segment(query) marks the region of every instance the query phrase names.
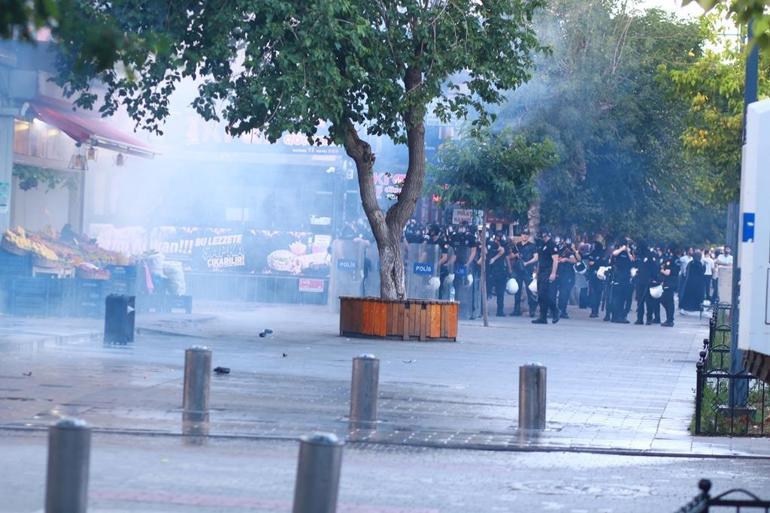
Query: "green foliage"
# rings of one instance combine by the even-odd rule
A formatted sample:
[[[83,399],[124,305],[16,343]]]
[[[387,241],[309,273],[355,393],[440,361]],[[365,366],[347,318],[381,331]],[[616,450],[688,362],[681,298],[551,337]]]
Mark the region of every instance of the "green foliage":
[[[53,190],[59,187],[65,187],[72,189],[77,188],[77,183],[73,178],[65,173],[51,169],[15,163],[13,167],[13,176],[18,178],[19,182],[19,186],[21,190],[30,190],[38,187],[42,185],[46,186],[46,191]]]
[[[672,96],[667,85],[660,81],[660,66],[684,67],[698,59],[704,38],[698,22],[680,20],[662,11],[628,12],[620,0],[553,0],[537,26],[543,42],[554,49],[553,56],[538,63],[538,71],[531,81],[512,95],[499,114],[499,123],[535,138],[551,138],[556,146],[561,161],[539,177],[542,223],[555,230],[623,235],[661,242],[688,242],[719,239],[720,215],[697,190],[695,177],[700,173],[701,161],[684,159],[681,139],[688,103]]]
[[[489,120],[485,105],[501,101],[503,92],[527,80],[532,51],[540,49],[530,23],[534,11],[543,3],[539,0],[452,1],[444,2],[365,0],[313,1],[301,0],[237,0],[229,2],[206,2],[113,0],[109,1],[68,0],[67,19],[57,32],[63,48],[60,82],[82,105],[93,106],[97,95],[89,89],[89,79],[99,78],[107,88],[102,112],[113,113],[122,103],[143,128],[161,132],[161,121],[168,116],[168,98],[182,78],[189,77],[201,80],[194,108],[206,119],[225,119],[232,135],[261,129],[272,142],[286,132],[298,132],[317,142],[319,125],[327,124],[329,138],[340,144],[348,122],[364,127],[369,134],[389,136],[403,143],[410,111],[422,117],[428,107],[442,120],[477,112],[481,124]],[[105,53],[106,62],[83,51],[89,40],[88,27],[122,35],[111,56]],[[132,71],[124,74],[117,71],[116,64]]]
[[[55,25],[60,12],[56,0],[0,0],[0,39],[10,39],[15,38],[29,41],[33,41],[35,31],[43,27]]]
[[[688,110],[684,119],[686,123],[682,135],[682,142],[689,155],[700,159],[704,163],[703,172],[697,177],[699,189],[705,193],[711,202],[722,204],[738,199],[740,183],[740,170],[744,101],[744,90],[746,55],[744,49],[734,41],[724,40],[705,50],[695,61],[683,66],[661,65],[661,71],[669,79],[672,89],[671,94],[684,99],[688,104]],[[717,43],[721,24],[726,20],[718,13],[704,17],[702,27],[706,38]],[[767,57],[762,54],[759,78],[759,97],[766,97],[770,93],[769,66]]]
[[[557,161],[555,147],[551,141],[536,142],[528,141],[522,134],[515,134],[510,129],[498,133],[482,132],[476,137],[445,143],[440,149],[438,162],[430,171],[431,188],[448,204],[461,204],[469,208],[502,211],[509,214],[519,214],[526,211],[536,192],[536,175]]]
[[[707,13],[716,8],[726,8],[736,22],[744,26],[752,25],[753,32],[752,43],[758,45],[762,50],[766,50],[770,49],[770,15],[768,12],[768,6],[770,6],[770,0],[683,0],[681,4],[686,5],[694,2],[698,3]]]

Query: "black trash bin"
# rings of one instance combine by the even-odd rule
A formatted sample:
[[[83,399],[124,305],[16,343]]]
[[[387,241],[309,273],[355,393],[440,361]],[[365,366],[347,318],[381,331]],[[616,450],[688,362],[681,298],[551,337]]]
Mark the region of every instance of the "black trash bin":
[[[130,296],[114,294],[109,294],[105,300],[105,317],[104,340],[107,343],[125,343],[134,341],[135,321],[135,296]]]

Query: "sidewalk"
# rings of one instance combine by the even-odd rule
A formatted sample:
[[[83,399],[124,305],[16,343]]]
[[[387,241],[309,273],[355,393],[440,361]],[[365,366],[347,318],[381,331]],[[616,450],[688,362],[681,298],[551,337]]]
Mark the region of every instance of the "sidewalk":
[[[230,367],[232,374],[212,377],[210,436],[222,438],[266,438],[291,439],[313,430],[333,431],[353,442],[471,449],[605,452],[625,454],[746,457],[770,457],[770,439],[691,437],[687,431],[693,409],[695,365],[706,329],[706,319],[683,318],[674,329],[603,323],[576,311],[571,319],[555,325],[533,326],[527,318],[493,318],[489,329],[475,322],[461,322],[459,343],[427,343],[349,339],[337,336],[337,317],[324,307],[269,305],[202,305],[196,315],[140,317],[137,342],[121,347],[104,347],[99,337],[45,347],[31,355],[0,341],[0,355],[3,359],[0,387],[12,386],[23,401],[0,401],[0,429],[42,429],[60,415],[78,415],[105,432],[179,436],[182,432],[180,407],[184,348],[201,343],[212,347],[215,365]],[[380,357],[380,422],[374,432],[350,429],[347,421],[351,357],[370,352]],[[518,365],[538,361],[548,366],[548,424],[545,432],[533,435],[516,430]],[[99,330],[97,321],[67,324],[53,320],[49,330]],[[26,320],[11,327],[0,317],[0,329],[32,329]],[[262,339],[257,334],[267,327],[275,333]]]

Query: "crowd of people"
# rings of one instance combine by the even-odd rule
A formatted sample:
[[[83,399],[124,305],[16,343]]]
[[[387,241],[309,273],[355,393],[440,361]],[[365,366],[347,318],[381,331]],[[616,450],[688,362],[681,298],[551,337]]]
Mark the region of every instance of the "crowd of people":
[[[536,324],[556,323],[569,317],[570,304],[590,311],[590,317],[616,323],[630,323],[629,316],[635,303],[635,324],[673,326],[677,301],[681,314],[700,313],[705,306],[719,301],[718,290],[719,270],[732,267],[731,248],[695,248],[659,247],[625,237],[606,242],[600,235],[588,240],[572,240],[542,229],[536,238],[525,229],[521,234],[508,237],[500,231],[489,238],[486,250],[486,288],[489,299],[496,303],[496,315],[531,316]],[[435,244],[439,246],[440,258],[438,262],[440,283],[439,298],[470,302],[470,318],[479,316],[480,274],[483,253],[475,231],[465,224],[454,227],[429,226],[425,228],[411,222],[405,232],[405,242]],[[513,310],[507,314],[505,310],[505,294],[514,295]]]

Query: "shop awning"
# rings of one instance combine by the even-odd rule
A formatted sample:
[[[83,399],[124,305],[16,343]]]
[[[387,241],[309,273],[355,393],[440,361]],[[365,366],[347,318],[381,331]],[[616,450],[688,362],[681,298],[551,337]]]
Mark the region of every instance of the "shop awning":
[[[56,100],[40,99],[30,102],[30,106],[34,112],[36,118],[61,130],[77,142],[128,154],[149,158],[153,158],[156,153],[145,143],[111,126],[108,121],[92,116],[87,115],[82,111],[73,111],[62,102]]]

